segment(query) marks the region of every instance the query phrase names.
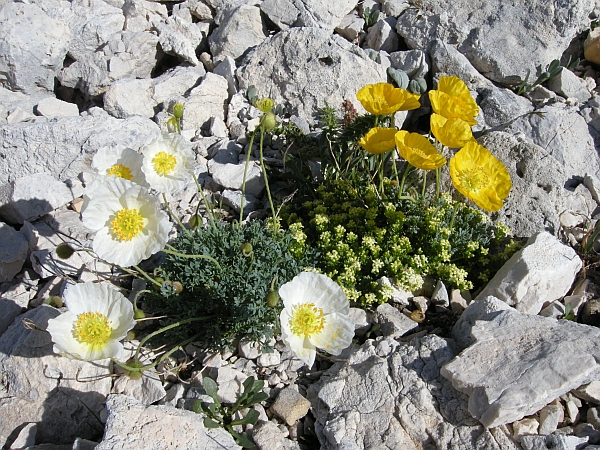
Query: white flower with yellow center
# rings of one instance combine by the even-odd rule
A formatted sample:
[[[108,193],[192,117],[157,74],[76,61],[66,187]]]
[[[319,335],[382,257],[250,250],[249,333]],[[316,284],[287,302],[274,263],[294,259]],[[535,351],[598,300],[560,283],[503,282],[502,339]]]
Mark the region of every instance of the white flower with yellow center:
[[[192,179],[195,156],[187,141],[177,133],[165,133],[144,147],[142,169],[148,182],[152,188],[161,193],[171,193],[184,188],[188,182]]]
[[[92,246],[95,253],[105,261],[125,267],[139,264],[143,260],[162,250],[168,239],[168,234],[172,226],[165,212],[158,210],[159,202],[157,198],[150,195],[146,189],[129,181],[119,178],[110,177],[96,187],[94,191],[90,193],[88,202],[82,212],[82,220],[85,227],[96,232]]]
[[[146,187],[148,186],[141,168],[143,159],[142,155],[130,148],[125,147],[121,145],[110,147],[101,147],[94,156],[91,166],[101,175],[106,176],[112,176],[125,179]]]
[[[132,303],[113,287],[89,282],[81,284],[72,285],[65,290],[63,299],[69,310],[54,319],[48,320],[47,330],[51,335],[54,346],[54,352],[60,354],[77,359],[92,361],[121,356],[124,347],[120,342],[135,325]]]
[[[338,284],[325,275],[312,272],[303,272],[290,281],[280,287],[279,294],[283,301],[284,307],[280,315],[280,320],[283,339],[295,354],[310,367],[314,364],[317,347],[333,355],[339,355],[341,351],[349,346],[354,336],[354,323],[349,317],[349,303],[344,293]]]

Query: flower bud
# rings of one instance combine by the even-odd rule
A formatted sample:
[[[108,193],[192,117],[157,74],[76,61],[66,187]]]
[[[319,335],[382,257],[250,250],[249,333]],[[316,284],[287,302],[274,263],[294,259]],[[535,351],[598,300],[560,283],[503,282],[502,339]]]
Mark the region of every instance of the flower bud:
[[[244,242],[240,247],[241,250],[243,255],[246,257],[247,257],[251,256],[253,251],[253,247],[251,243],[247,242]]]
[[[161,288],[163,283],[164,283],[164,279],[161,277],[155,277],[154,279],[158,284],[159,285],[153,284],[153,288],[158,291],[160,291]]]
[[[143,319],[146,317],[144,312],[141,310],[137,308],[134,311],[134,320],[138,320]]]
[[[57,246],[56,251],[57,256],[62,259],[67,259],[71,257],[75,251],[69,244],[65,243],[62,243]]]
[[[47,302],[48,304],[57,308],[61,308],[63,306],[63,302],[60,296],[50,296]]]
[[[188,223],[191,229],[194,229],[202,225],[202,219],[199,215],[195,214],[190,218],[190,219]]]
[[[183,114],[184,107],[181,103],[177,103],[173,105],[173,114],[175,118],[179,119],[181,118]]]
[[[280,297],[277,291],[273,290],[271,290],[267,295],[265,299],[268,305],[273,308],[277,306],[280,300]]]
[[[167,128],[168,132],[172,133],[176,133],[178,130],[177,124],[177,120],[175,117],[171,117],[166,123]]]
[[[181,282],[177,281],[172,281],[168,280],[164,282],[165,285],[170,286],[172,287],[175,294],[180,294],[183,290],[183,286]]]
[[[134,330],[129,330],[126,335],[126,339],[132,341],[130,340],[135,340],[137,336],[137,332]]]
[[[130,379],[135,380],[141,378],[143,371],[141,370],[127,370],[126,368],[124,372]],[[135,369],[141,369],[143,366],[143,364],[133,358],[131,358],[127,360],[126,365],[131,367]]]
[[[274,129],[277,125],[277,121],[275,115],[271,112],[267,112],[269,113],[264,114],[261,119],[261,125],[265,131],[270,131]]]

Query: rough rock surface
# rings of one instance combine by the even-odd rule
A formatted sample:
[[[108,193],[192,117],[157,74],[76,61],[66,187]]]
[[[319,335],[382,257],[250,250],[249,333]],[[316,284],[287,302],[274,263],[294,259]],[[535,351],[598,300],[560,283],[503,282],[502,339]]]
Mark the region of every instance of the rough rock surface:
[[[346,99],[351,100],[359,111],[365,111],[355,97],[357,90],[365,84],[386,81],[387,77],[384,67],[369,59],[365,53],[345,40],[319,28],[291,28],[267,39],[247,56],[237,73],[241,88],[246,88],[250,85],[256,86],[260,96],[272,98],[275,102],[287,108],[289,112],[314,123],[317,109],[325,106],[325,101],[332,105],[339,104]],[[354,67],[353,71],[348,71],[348,67]]]
[[[469,412],[487,427],[491,428],[517,420],[534,413],[556,398],[584,384],[600,379],[600,367],[597,363],[600,353],[600,332],[598,328],[563,320],[518,313],[512,309],[500,312],[489,321],[481,320],[470,330],[475,342],[452,361],[445,365],[441,370],[442,375],[451,380],[454,388],[469,395]]]
[[[232,436],[222,428],[206,429],[203,424],[203,415],[192,412],[165,406],[149,406],[125,395],[113,394],[107,398],[108,415],[104,437],[95,450],[127,450],[137,447],[143,442],[144,448],[151,448],[157,450],[178,450],[186,448],[200,448],[208,450],[236,450],[242,448],[235,444]]]
[[[408,343],[402,343],[390,338],[381,338],[376,341],[368,341],[344,363],[337,363],[315,384],[310,387],[307,394],[312,403],[315,420],[315,430],[324,450],[335,449],[390,448],[410,450],[451,448],[464,449],[481,448],[503,450],[519,449],[504,426],[487,430],[471,417],[467,409],[467,397],[453,389],[447,380],[440,375],[440,367],[449,362],[457,353],[451,341],[432,335],[422,338],[416,338]]]

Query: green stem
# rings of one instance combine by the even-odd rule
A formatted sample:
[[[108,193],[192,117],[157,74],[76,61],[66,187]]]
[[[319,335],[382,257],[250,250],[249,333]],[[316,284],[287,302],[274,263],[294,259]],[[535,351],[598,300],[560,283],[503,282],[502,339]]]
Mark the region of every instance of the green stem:
[[[399,194],[402,195],[404,188],[405,181],[410,170],[411,166],[407,160],[405,167],[400,184],[399,189]]]
[[[140,295],[144,293],[151,293],[151,291],[149,290],[143,289],[145,290],[139,290],[141,291],[137,292],[134,298],[133,304],[134,312],[138,310],[137,305],[137,301]]]
[[[169,214],[173,219],[188,236],[191,239],[193,239],[193,236],[190,231],[185,228],[185,227],[176,215],[173,214],[166,199],[166,197],[165,193],[162,193],[163,200],[166,208]]]
[[[440,177],[441,167],[437,167],[435,172],[436,176],[436,181],[435,179],[436,184],[435,197],[437,201],[439,199],[440,191]]]
[[[195,182],[197,186],[198,192],[201,194],[203,202],[205,206],[209,220],[210,220],[213,227],[215,226],[215,220],[214,215],[212,209],[208,203],[208,202],[204,193],[203,189],[195,175],[193,177]]]
[[[148,275],[147,273],[138,266],[132,266],[138,271],[133,271],[127,268],[121,267],[121,269],[130,274],[136,276],[140,275],[145,279],[156,286],[160,288],[161,284]]]
[[[162,250],[165,253],[184,258],[192,258],[205,259],[209,260],[215,264],[219,269],[220,270],[222,270],[222,268],[218,262],[218,261],[211,257],[212,256],[204,255],[190,255],[178,252],[175,248],[167,244],[166,247],[169,247],[169,249],[166,248]]]
[[[243,219],[243,215],[245,195],[245,191],[247,172],[248,167],[252,150],[253,143],[255,136],[255,129],[252,133],[250,138],[248,150],[246,155],[246,159],[243,176],[242,187],[242,191],[240,205],[240,218],[239,222],[241,227]],[[261,129],[261,151],[262,149],[262,127]]]
[[[423,182],[421,196],[424,201],[425,198],[426,183],[427,177],[427,172],[425,169],[423,172]]]
[[[275,231],[276,227],[276,216],[272,198],[268,181],[268,176],[267,174],[263,156],[263,148],[264,128],[262,125],[260,129],[261,132],[260,137],[259,152],[261,168],[263,172],[264,182],[265,180],[265,186],[270,206],[272,212],[273,222],[273,227]]]

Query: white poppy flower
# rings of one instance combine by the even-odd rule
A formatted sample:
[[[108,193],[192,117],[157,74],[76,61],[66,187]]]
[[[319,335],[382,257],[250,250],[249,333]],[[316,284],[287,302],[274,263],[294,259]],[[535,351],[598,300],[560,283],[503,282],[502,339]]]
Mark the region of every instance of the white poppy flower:
[[[91,165],[100,175],[120,177],[146,187],[148,186],[141,168],[143,159],[142,155],[130,148],[120,145],[110,147],[103,147],[98,150],[93,159]]]
[[[184,188],[193,175],[193,168],[195,156],[186,140],[176,133],[164,133],[143,148],[143,159],[142,170],[145,174],[146,180],[152,188],[161,193],[171,193]]]
[[[122,178],[108,177],[89,196],[89,201],[82,211],[82,220],[85,227],[96,232],[92,246],[95,253],[105,261],[125,267],[139,264],[143,260],[162,250],[167,242],[171,224],[166,213],[158,210],[159,202],[157,198],[149,194],[146,189]]]
[[[280,286],[279,293],[285,306],[280,315],[280,320],[283,338],[295,354],[310,367],[314,364],[316,353],[316,347],[322,349],[333,355],[339,355],[341,351],[350,345],[354,334],[354,323],[349,317],[349,303],[344,293],[338,284],[325,275],[312,272],[302,272],[289,282]]]
[[[120,342],[135,325],[132,303],[119,292],[110,286],[88,282],[69,286],[64,292],[63,299],[69,310],[54,319],[48,320],[47,330],[51,335],[54,346],[54,352],[77,359],[89,361],[99,360],[107,358],[120,358],[124,347]]]

